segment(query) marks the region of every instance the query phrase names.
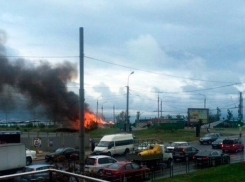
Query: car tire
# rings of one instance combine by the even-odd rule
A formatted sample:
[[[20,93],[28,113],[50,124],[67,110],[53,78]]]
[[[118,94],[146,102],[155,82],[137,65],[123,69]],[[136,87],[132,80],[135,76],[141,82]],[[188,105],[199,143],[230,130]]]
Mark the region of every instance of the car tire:
[[[230,164],[230,157],[227,157],[226,160],[226,164]]]
[[[124,176],[122,182],[127,182],[127,180],[126,176]]]
[[[203,145],[203,142],[200,142],[201,145]]]
[[[32,164],[32,158],[31,157],[27,157],[26,160],[26,164],[27,166],[31,164]]]
[[[124,153],[124,155],[128,154],[130,152],[128,148],[127,148]]]
[[[212,143],[212,141],[208,141],[208,144],[211,145]]]
[[[111,152],[108,152],[108,156],[112,156]]]
[[[149,179],[150,177],[149,173],[146,173],[144,170],[143,177],[144,181],[145,179]]]
[[[242,147],[242,151],[244,151],[244,147]]]
[[[98,173],[101,178],[103,170],[101,168],[98,172]]]

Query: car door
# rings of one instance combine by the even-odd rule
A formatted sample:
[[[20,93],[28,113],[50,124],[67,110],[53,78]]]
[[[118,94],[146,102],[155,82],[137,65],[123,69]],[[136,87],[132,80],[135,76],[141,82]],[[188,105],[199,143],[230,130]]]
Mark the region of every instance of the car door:
[[[189,154],[190,158],[193,158],[194,155],[198,153],[199,150],[194,147],[190,147],[190,156]]]

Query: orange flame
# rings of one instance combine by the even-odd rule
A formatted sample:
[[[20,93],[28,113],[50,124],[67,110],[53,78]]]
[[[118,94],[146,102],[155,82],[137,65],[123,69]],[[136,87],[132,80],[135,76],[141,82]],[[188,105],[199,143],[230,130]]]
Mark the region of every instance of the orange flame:
[[[93,122],[96,122],[100,125],[104,125],[109,124],[111,125],[115,123],[112,121],[105,122],[107,121],[105,121],[101,118],[97,118],[94,113],[90,112],[85,112],[84,115],[84,127],[89,128],[90,128],[90,127]],[[78,119],[75,124],[72,124],[74,128],[79,129],[80,124]]]

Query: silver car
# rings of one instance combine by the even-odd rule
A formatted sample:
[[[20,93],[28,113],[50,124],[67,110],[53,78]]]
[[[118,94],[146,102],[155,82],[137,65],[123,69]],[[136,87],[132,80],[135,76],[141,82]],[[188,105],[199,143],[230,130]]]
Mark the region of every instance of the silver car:
[[[43,172],[45,173],[41,173],[29,175],[21,176],[20,181],[22,182],[26,182],[35,181],[39,179],[41,180],[42,179],[48,179],[49,177],[49,172]],[[53,167],[52,165],[44,164],[35,164],[27,166],[21,171],[24,172],[28,172],[41,170],[48,169]]]
[[[104,155],[96,155],[94,156],[90,156],[85,159],[85,171],[88,172],[92,172],[99,173],[101,175],[104,168],[109,166],[111,164],[117,162],[117,160],[112,157]]]

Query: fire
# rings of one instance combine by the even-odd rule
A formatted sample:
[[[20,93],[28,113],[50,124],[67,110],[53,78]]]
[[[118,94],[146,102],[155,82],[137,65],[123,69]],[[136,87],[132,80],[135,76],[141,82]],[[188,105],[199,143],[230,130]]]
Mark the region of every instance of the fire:
[[[97,118],[95,114],[91,112],[85,112],[84,115],[84,127],[89,128],[90,128],[90,127],[93,122],[97,122],[100,125],[110,124],[111,125],[115,123],[113,121],[109,121],[107,122],[103,120],[103,119],[99,117]],[[75,127],[73,123],[73,127],[77,128],[78,130],[79,128],[79,120],[77,120],[75,124]]]

